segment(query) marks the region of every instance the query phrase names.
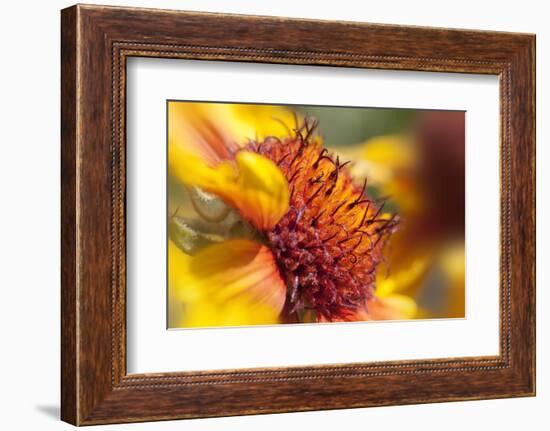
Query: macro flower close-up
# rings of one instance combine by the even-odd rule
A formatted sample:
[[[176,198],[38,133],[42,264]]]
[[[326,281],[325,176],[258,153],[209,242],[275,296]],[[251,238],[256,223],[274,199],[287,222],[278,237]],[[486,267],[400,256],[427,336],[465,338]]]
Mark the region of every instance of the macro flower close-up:
[[[296,323],[339,322],[410,319],[427,312],[417,303],[418,286],[431,267],[435,250],[428,232],[415,242],[409,236],[407,226],[421,227],[417,219],[430,220],[418,211],[422,197],[411,171],[418,161],[413,146],[407,146],[405,137],[380,138],[378,143],[366,140],[359,145],[326,145],[323,115],[285,106],[171,101],[168,105],[168,159],[169,187],[168,214],[169,326],[174,328]],[[393,258],[403,248],[410,251],[405,258]]]

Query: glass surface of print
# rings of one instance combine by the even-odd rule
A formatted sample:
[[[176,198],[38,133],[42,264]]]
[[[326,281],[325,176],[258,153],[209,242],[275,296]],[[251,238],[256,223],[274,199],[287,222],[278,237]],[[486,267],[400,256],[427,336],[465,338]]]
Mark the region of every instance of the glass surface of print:
[[[168,101],[168,326],[172,328],[444,318],[465,317],[464,192],[464,112],[419,110],[298,106]]]

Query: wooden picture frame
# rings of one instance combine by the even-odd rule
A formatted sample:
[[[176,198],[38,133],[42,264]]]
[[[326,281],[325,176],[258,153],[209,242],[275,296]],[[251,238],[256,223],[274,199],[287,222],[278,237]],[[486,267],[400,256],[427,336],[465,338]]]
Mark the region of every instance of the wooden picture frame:
[[[62,235],[61,416],[64,421],[80,425],[360,407],[525,396],[535,395],[535,35],[385,25],[79,5],[62,10],[61,41]],[[276,368],[127,375],[126,371],[125,270],[125,64],[133,56],[314,65],[400,70],[453,72],[499,75],[500,81],[501,190],[500,296],[500,356]]]

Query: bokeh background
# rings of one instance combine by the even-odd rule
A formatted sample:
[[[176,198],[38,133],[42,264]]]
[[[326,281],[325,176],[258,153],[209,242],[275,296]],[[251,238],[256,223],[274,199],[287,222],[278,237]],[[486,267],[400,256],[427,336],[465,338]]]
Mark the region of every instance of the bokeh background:
[[[294,111],[299,117],[315,117],[319,122],[318,130],[327,147],[344,161],[351,160],[352,174],[360,185],[366,176],[368,182],[367,195],[385,201],[385,211],[398,213],[401,220],[399,231],[392,236],[385,253],[385,261],[377,272],[377,295],[390,302],[405,297],[416,305],[406,317],[412,319],[445,318],[465,318],[465,112],[452,111],[292,105],[286,106],[232,104],[232,115],[225,118],[213,116],[240,131],[242,139],[255,138],[254,123],[263,128],[275,116],[291,116]],[[192,212],[185,191],[175,179],[169,177],[169,213],[185,214],[187,208]],[[169,302],[169,327],[177,327],[186,308]],[[169,121],[186,121],[185,118],[169,118]],[[212,110],[218,109],[220,104],[212,104]],[[248,128],[244,132],[241,126],[246,123]],[[173,101],[169,103],[194,103]]]

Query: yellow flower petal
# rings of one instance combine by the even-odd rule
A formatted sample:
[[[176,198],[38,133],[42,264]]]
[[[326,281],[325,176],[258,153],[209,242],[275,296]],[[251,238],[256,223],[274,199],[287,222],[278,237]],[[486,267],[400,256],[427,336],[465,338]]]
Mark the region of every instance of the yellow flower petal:
[[[417,306],[414,300],[407,296],[398,294],[393,294],[383,298],[375,298],[368,302],[368,314],[372,320],[400,320],[413,319],[417,311]]]
[[[169,139],[184,147],[188,151],[198,156],[206,163],[211,166],[229,158],[234,151],[246,144],[249,139],[263,140],[266,136],[286,136],[289,130],[296,126],[292,111],[284,107],[271,105],[238,104],[230,103],[213,103],[183,102],[171,101],[168,106],[168,117]]]
[[[182,279],[188,271],[189,264],[191,260],[191,256],[185,253],[170,239],[168,242],[168,280],[169,284],[173,284],[178,280]]]
[[[222,162],[213,167],[209,166],[197,156],[190,153],[172,141],[169,146],[169,173],[184,183],[196,186],[223,199],[226,203],[239,211],[240,215],[258,229],[267,230],[273,227],[287,211],[289,203],[289,189],[287,181],[281,170],[270,160],[256,153],[248,151],[239,151],[236,155],[235,160]]]
[[[416,158],[415,149],[409,137],[396,135],[385,135],[376,137],[369,139],[366,143],[361,146],[361,157],[368,161],[388,167],[393,170],[400,169],[409,169],[416,164]]]
[[[183,102],[169,102],[168,107],[168,131],[169,141],[176,143],[208,164],[212,165],[229,158],[232,152],[239,148],[230,131],[222,126],[228,122],[224,120],[223,113],[208,104]]]
[[[170,270],[170,274],[178,274],[178,280],[173,280],[175,297],[186,305],[183,317],[183,326],[228,326],[277,323],[286,298],[286,286],[280,275],[271,252],[266,246],[247,240],[234,239],[207,247],[188,260],[184,271]],[[171,263],[178,263],[171,259]]]
[[[244,218],[250,221],[257,227],[261,229],[270,229],[281,219],[288,209],[290,196],[288,183],[282,171],[270,160],[255,153],[243,151],[237,154],[236,161],[239,174],[235,182],[233,191],[218,190],[218,194],[224,197],[236,207]]]
[[[225,107],[230,111],[233,121],[231,121],[232,131],[236,139],[240,142],[244,142],[248,139],[262,140],[269,136],[288,136],[290,130],[296,127],[294,113],[289,109],[281,106],[273,105],[241,104],[226,104]]]
[[[185,328],[226,327],[262,325],[273,325],[281,323],[278,317],[269,307],[264,304],[256,304],[252,308],[248,303],[241,301],[236,301],[228,302],[225,306],[221,307],[217,304],[206,301],[202,301],[194,304],[191,308],[187,306],[188,310],[177,323],[174,327]]]
[[[442,251],[440,258],[440,262],[441,268],[444,272],[448,280],[448,298],[445,311],[446,317],[465,317],[465,272],[466,268],[465,253],[465,246],[464,242],[450,243]]]
[[[407,265],[394,271],[388,277],[381,271],[377,274],[376,289],[376,296],[381,298],[386,297],[396,292],[408,292],[422,280],[429,268],[430,260],[426,255],[417,255]]]
[[[184,310],[183,306],[182,298],[185,298],[185,302],[192,300],[197,299],[197,295],[192,291],[177,282],[183,279],[188,270],[189,264],[192,257],[185,253],[171,240],[168,240],[168,303],[169,307],[168,314],[168,326],[171,328],[180,326],[180,322],[182,318],[182,314]]]

